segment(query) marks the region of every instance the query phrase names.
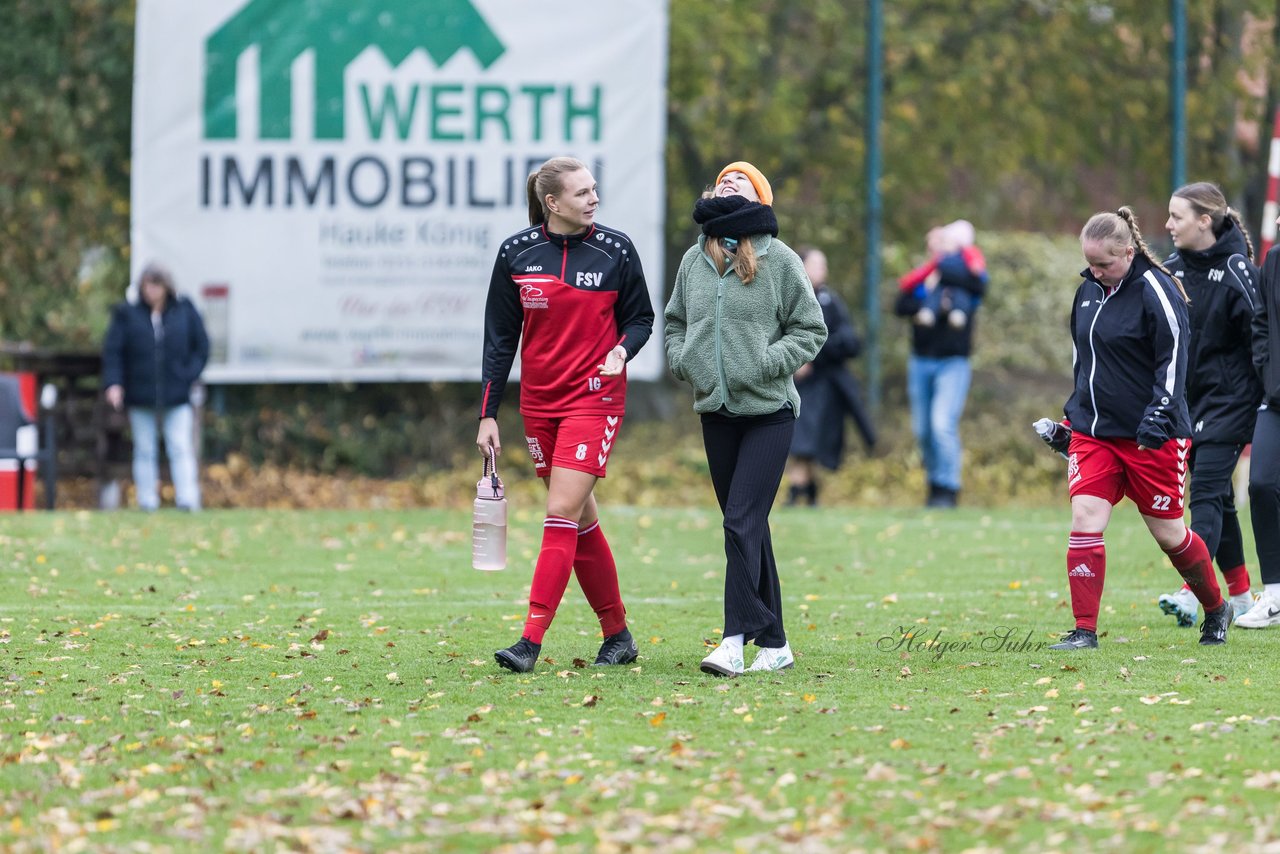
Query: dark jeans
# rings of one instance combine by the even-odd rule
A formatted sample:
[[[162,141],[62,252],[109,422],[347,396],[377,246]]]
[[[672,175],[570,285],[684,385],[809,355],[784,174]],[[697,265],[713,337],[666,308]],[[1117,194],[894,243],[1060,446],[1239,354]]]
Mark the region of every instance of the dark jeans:
[[[1250,509],[1261,577],[1264,584],[1280,584],[1280,412],[1267,408],[1259,410],[1252,443],[1249,485]]]
[[[734,417],[716,413],[702,415],[704,443],[716,497],[722,511],[727,564],[724,591],[724,635],[744,634],[744,641],[754,640],[757,646],[776,648],[785,645],[779,577],[771,542],[768,517],[782,477],[791,442],[795,419],[790,407],[765,416]]]
[[[1191,486],[1190,495],[1191,529],[1202,539],[1221,570],[1231,569],[1244,563],[1243,540],[1236,509],[1232,477],[1243,448],[1241,444],[1209,443],[1198,445],[1193,443],[1191,455]]]

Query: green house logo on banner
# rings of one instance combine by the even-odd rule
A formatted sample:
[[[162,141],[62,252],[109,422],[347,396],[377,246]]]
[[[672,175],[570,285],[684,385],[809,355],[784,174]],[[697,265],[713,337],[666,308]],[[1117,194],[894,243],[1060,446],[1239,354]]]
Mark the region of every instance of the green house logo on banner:
[[[422,48],[438,68],[463,49],[469,49],[484,69],[490,67],[506,49],[469,0],[439,0],[426,4],[413,0],[383,0],[354,4],[346,0],[252,0],[205,41],[203,132],[205,140],[237,139],[236,89],[238,60],[245,51],[258,47],[260,72],[259,137],[268,140],[292,139],[292,63],[307,50],[315,52],[314,138],[333,140],[342,139],[345,125],[344,74],[348,65],[367,48],[376,47],[394,67],[401,63],[414,51]]]

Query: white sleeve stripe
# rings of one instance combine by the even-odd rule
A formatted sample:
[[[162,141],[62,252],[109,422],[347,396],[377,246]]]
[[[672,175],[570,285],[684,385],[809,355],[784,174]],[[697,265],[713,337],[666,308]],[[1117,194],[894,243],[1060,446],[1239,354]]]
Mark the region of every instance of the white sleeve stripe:
[[[1240,290],[1248,303],[1251,310],[1255,310],[1254,302],[1253,301],[1248,288],[1244,280],[1237,276],[1233,276]]]
[[[1250,287],[1253,283],[1253,278],[1248,272],[1246,267],[1242,266],[1243,257],[1237,254],[1231,256],[1228,262],[1228,270],[1244,295],[1249,304],[1251,310],[1256,310],[1250,292]]]
[[[1169,396],[1173,396],[1176,386],[1177,357],[1181,345],[1180,336],[1180,330],[1167,293],[1156,277],[1153,271],[1149,270],[1143,276],[1156,295],[1161,305],[1173,339],[1173,346],[1164,383],[1165,390]]]
[[[514,259],[517,259],[527,252],[533,249],[538,248],[539,245],[546,245],[544,244],[533,244],[523,249],[518,253],[513,256]]]

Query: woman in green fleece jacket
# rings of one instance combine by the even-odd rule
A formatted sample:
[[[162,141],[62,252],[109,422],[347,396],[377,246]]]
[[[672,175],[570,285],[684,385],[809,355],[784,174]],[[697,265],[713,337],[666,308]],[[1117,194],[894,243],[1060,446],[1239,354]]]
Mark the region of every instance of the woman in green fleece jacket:
[[[813,359],[828,334],[819,304],[798,255],[779,239],[770,183],[754,165],[740,161],[729,164],[720,172],[713,189],[696,203],[693,216],[704,232],[682,259],[665,313],[665,347],[672,374],[693,386],[695,411],[701,414],[704,442],[714,489],[723,514],[726,558],[723,641],[700,665],[704,673],[732,677],[744,672],[743,643],[751,640],[760,648],[749,670],[768,671],[790,668],[795,661],[786,639],[778,573],[767,520],[783,474],[800,401],[792,377],[796,370]]]

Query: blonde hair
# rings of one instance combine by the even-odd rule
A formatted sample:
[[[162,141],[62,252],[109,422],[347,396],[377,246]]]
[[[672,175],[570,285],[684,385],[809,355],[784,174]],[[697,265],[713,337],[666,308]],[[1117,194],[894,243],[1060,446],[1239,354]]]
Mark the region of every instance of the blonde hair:
[[[732,267],[743,283],[748,285],[754,278],[758,268],[758,259],[755,253],[753,244],[749,238],[744,238],[738,242],[736,251],[733,255]],[[728,266],[728,259],[731,254],[725,246],[724,239],[719,237],[707,237],[703,245],[719,273],[722,277]]]
[[[1180,281],[1169,272],[1152,253],[1142,236],[1132,209],[1127,206],[1122,206],[1115,212],[1102,212],[1094,214],[1086,223],[1080,234],[1081,243],[1089,241],[1102,243],[1111,247],[1113,255],[1122,255],[1128,248],[1133,247],[1136,254],[1141,254],[1155,267],[1163,272],[1171,278],[1184,301],[1190,301]]]
[[[1234,221],[1244,238],[1249,260],[1255,260],[1255,250],[1249,235],[1238,213],[1229,206],[1223,192],[1215,185],[1208,182],[1196,182],[1179,187],[1172,195],[1187,201],[1196,216],[1209,215],[1214,235],[1220,236],[1224,222],[1228,217]]]
[[[530,174],[527,180],[527,190],[530,226],[535,226],[545,223],[548,217],[545,200],[548,195],[557,195],[564,189],[564,175],[580,170],[585,170],[587,165],[575,158],[563,156],[549,159],[536,171]]]

